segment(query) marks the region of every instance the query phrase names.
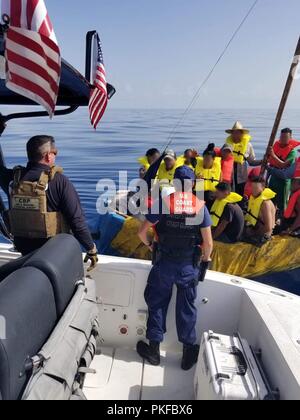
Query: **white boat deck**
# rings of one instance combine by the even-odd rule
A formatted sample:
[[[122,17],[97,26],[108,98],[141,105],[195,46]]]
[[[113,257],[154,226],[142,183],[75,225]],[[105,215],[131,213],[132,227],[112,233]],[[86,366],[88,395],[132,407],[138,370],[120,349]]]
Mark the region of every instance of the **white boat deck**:
[[[194,390],[193,388],[195,369],[185,372],[180,369],[181,357],[181,353],[162,352],[161,366],[155,367],[143,362],[134,350],[105,348],[100,356],[96,356],[91,367],[96,370],[97,374],[90,374],[86,377],[84,392],[88,400],[194,400]]]

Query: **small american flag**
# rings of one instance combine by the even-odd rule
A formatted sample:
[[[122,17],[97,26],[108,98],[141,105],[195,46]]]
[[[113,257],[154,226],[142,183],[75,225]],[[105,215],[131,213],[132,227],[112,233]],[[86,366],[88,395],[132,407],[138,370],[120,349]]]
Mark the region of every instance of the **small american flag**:
[[[6,34],[6,46],[5,50],[6,66],[6,86],[11,90],[34,101],[42,106],[46,109],[51,117],[54,112],[58,95],[61,71],[61,56],[54,31],[45,5],[44,0],[2,0],[2,15],[6,15],[10,18],[9,28]]]
[[[102,50],[99,35],[97,35],[97,57],[94,76],[94,86],[91,91],[90,99],[89,103],[89,107],[91,122],[95,129],[96,129],[101,119],[105,112],[108,102],[108,95],[107,88],[106,73],[104,63]]]

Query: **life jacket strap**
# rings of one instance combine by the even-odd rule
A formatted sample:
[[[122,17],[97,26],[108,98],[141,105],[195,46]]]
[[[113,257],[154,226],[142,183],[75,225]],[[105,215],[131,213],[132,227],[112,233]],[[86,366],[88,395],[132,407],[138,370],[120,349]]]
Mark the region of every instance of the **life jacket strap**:
[[[252,213],[250,210],[247,210],[246,213],[247,214],[249,215],[259,223],[262,223],[260,224],[265,225],[265,223],[260,219],[254,215]]]
[[[214,216],[218,218],[219,219],[221,219],[221,215],[220,217],[216,212],[210,212],[211,216]]]
[[[246,161],[246,157],[245,154],[244,154],[240,151],[233,151],[233,153],[244,158]]]
[[[203,178],[204,181],[209,181],[213,183],[215,182],[219,182],[219,180],[214,178],[214,177],[210,178]]]

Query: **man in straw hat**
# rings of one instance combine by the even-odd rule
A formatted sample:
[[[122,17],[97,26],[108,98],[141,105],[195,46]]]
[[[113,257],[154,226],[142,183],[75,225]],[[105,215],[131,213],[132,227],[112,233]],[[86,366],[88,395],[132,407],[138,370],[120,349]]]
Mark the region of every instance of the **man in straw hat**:
[[[229,136],[225,142],[233,149],[234,163],[234,188],[237,193],[243,196],[246,183],[248,179],[248,164],[251,166],[259,166],[262,162],[256,160],[254,149],[251,143],[251,138],[249,130],[243,127],[242,123],[237,121],[231,129],[225,131]]]

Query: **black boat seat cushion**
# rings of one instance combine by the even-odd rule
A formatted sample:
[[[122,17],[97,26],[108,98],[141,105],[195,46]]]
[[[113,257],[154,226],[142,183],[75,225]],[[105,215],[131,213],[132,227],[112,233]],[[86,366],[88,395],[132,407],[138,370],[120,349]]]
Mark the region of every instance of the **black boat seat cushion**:
[[[72,235],[61,234],[51,239],[39,250],[34,253],[31,258],[28,259],[24,265],[24,267],[34,267],[42,271],[50,280],[53,286],[58,318],[61,317],[72,298],[75,291],[77,282],[84,279],[84,271],[82,253],[79,243]]]
[[[49,337],[57,322],[56,308],[53,289],[49,280],[46,275],[37,269],[28,267],[17,271],[5,279],[0,285],[0,314],[1,318],[0,341],[0,395],[3,400],[16,400],[21,398],[32,371],[25,373],[25,361],[38,353]]]
[[[23,266],[27,261],[33,254],[33,253],[30,254],[11,261],[10,262],[5,264],[2,266],[0,266],[0,282],[2,281],[11,274],[17,270],[23,267]]]

